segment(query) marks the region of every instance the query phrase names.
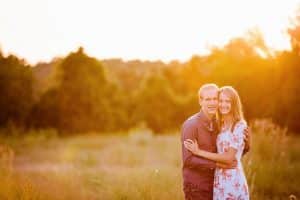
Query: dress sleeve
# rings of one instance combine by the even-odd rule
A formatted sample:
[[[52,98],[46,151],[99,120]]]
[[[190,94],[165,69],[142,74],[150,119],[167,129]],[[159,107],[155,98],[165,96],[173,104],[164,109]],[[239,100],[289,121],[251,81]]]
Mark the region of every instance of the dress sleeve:
[[[239,122],[235,125],[235,126],[233,131],[231,135],[230,133],[230,147],[237,149],[238,149],[242,146],[244,145],[244,129],[247,127],[246,122],[242,121],[241,121]]]

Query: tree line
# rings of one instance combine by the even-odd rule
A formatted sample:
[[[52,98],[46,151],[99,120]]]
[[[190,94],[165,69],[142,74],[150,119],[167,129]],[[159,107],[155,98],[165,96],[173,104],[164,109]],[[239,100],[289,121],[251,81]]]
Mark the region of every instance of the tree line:
[[[21,59],[13,55],[5,56],[0,51],[0,124],[2,128],[13,126],[32,129],[54,128],[63,134],[82,133],[88,131],[110,132],[119,131],[125,131],[142,124],[147,126],[156,133],[162,133],[179,128],[186,118],[199,110],[197,91],[202,84],[214,82],[220,86],[231,85],[237,89],[241,97],[247,119],[264,118],[270,118],[280,125],[288,127],[291,131],[300,133],[300,124],[298,120],[300,116],[300,57],[299,50],[300,32],[297,26],[289,31],[291,42],[291,50],[273,52],[267,48],[261,34],[257,31],[249,32],[246,36],[232,39],[222,47],[212,47],[210,54],[205,56],[195,55],[185,62],[174,61],[167,63],[159,61],[154,62],[137,60],[125,61],[118,59],[101,60],[88,56],[82,47],[63,58],[55,58],[49,63],[41,63],[31,66]]]

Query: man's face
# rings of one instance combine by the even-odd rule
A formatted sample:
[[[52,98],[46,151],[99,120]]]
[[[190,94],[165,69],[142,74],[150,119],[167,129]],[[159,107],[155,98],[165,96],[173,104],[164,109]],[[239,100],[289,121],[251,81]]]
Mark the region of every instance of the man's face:
[[[215,115],[217,111],[218,107],[218,90],[214,88],[212,88],[203,91],[201,96],[199,102],[203,111],[204,112],[209,115]]]

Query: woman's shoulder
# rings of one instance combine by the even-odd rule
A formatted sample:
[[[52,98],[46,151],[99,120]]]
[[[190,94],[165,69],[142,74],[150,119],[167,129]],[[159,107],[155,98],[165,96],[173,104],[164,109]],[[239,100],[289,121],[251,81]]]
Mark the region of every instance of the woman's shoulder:
[[[248,127],[247,126],[247,122],[243,119],[237,122],[236,123],[234,129],[234,130],[244,128]]]
[[[247,126],[247,122],[243,119],[242,119],[235,124],[240,125]]]

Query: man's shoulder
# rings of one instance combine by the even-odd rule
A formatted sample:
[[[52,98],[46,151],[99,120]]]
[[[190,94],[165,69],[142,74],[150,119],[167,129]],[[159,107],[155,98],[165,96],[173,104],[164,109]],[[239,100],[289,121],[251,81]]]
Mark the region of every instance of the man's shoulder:
[[[197,113],[191,116],[187,119],[185,120],[182,126],[183,127],[185,127],[190,126],[188,127],[196,126],[199,122],[199,113]]]

